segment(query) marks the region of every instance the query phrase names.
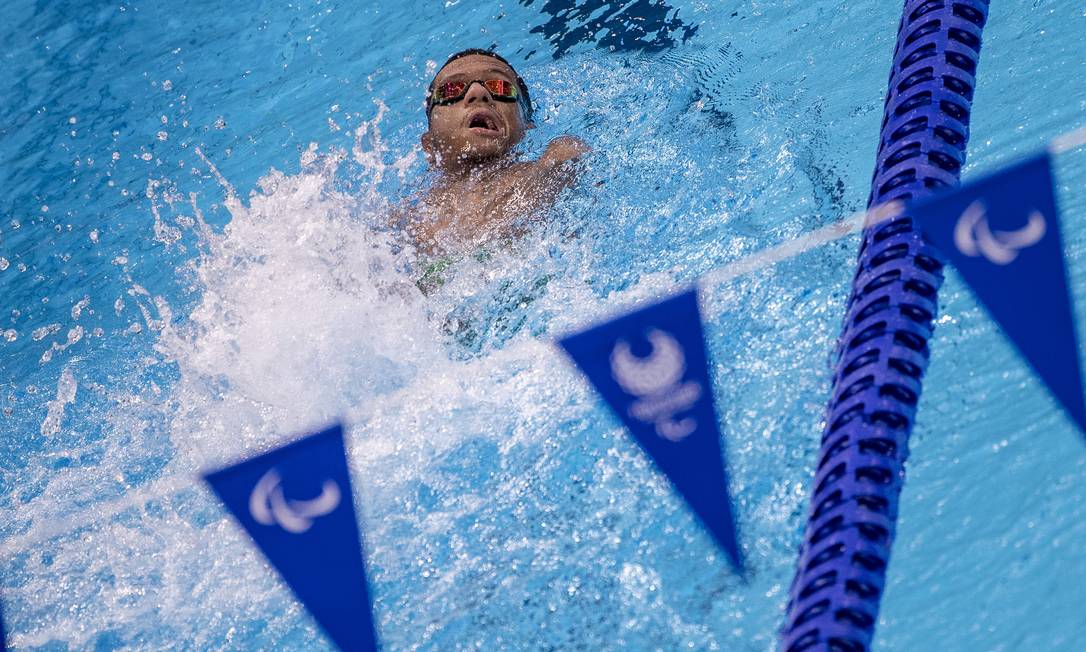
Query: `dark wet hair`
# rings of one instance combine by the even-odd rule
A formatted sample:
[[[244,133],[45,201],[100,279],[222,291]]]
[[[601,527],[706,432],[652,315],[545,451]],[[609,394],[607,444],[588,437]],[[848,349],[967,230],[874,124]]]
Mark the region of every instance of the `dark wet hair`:
[[[491,50],[476,48],[469,48],[451,55],[437,71],[427,90],[426,103],[426,114],[429,119],[433,109],[432,99],[434,84],[441,71],[454,61],[472,55],[486,56],[497,60],[505,64],[513,71],[518,89],[524,100],[525,117],[528,122],[532,121],[534,111],[527,85],[508,60]]]

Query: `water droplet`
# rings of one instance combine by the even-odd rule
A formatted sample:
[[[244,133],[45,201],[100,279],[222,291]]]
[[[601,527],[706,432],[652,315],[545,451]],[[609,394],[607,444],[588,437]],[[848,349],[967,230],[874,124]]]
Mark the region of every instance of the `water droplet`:
[[[51,334],[58,332],[60,328],[60,324],[52,324],[40,327],[34,330],[31,335],[33,341],[39,341]]]

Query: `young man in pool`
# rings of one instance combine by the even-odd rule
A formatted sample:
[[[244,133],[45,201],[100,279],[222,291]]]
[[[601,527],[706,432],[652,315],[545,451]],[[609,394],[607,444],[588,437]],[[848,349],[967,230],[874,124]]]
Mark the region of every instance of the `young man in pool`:
[[[572,184],[575,174],[573,163],[590,149],[580,140],[569,135],[553,139],[538,161],[517,161],[514,151],[532,125],[533,108],[526,84],[503,57],[485,50],[471,49],[451,55],[429,86],[426,105],[429,128],[422,136],[422,146],[429,163],[440,173],[438,178],[419,200],[406,228],[422,253],[465,253],[492,239],[511,236],[523,230],[530,216],[550,206],[560,191]]]

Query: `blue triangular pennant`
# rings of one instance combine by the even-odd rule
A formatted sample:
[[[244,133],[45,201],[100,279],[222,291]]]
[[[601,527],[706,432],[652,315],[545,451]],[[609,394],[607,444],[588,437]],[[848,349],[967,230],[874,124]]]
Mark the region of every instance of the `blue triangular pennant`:
[[[1045,154],[1022,162],[962,187],[958,191],[921,202],[910,209],[922,231],[952,262],[983,305],[1082,430],[1086,434],[1086,412],[1077,341],[1049,157]]]
[[[696,292],[691,290],[564,339],[560,343],[644,449],[702,521],[739,573],[743,571],[723,457],[723,448],[714,407],[707,356]]]
[[[359,532],[356,518],[342,430],[338,425],[231,467],[206,474],[205,480],[242,525],[300,600],[339,648],[346,651],[374,651],[377,647]]]

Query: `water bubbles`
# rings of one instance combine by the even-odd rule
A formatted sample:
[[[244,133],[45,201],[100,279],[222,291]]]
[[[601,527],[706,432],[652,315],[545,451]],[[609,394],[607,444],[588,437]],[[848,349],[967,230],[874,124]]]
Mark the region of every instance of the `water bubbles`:
[[[159,141],[166,141],[168,138],[168,132],[164,131],[158,131],[156,136]],[[147,158],[144,160],[150,160],[150,154],[146,154]]]
[[[60,324],[55,323],[40,327],[32,331],[31,337],[33,341],[40,341],[49,335],[57,333],[61,328]]]
[[[152,153],[146,152],[145,152],[140,155],[141,159],[145,161],[151,161],[153,157]]]
[[[18,339],[18,334],[16,330],[12,329],[8,329],[3,332],[3,336],[6,342],[14,342]]]
[[[89,305],[91,300],[89,296],[84,296],[81,300],[74,305],[71,310],[71,316],[73,320],[78,320],[81,316],[83,310]]]
[[[114,161],[119,161],[121,154],[117,151],[115,151],[111,153],[111,159]]]
[[[161,86],[163,91],[171,91],[173,88],[173,84],[171,80],[168,79],[163,81]]]
[[[57,391],[55,399],[47,403],[47,414],[40,428],[40,433],[44,436],[51,436],[60,432],[61,422],[64,416],[66,406],[75,400],[78,388],[78,383],[75,379],[70,367],[65,367],[62,372],[57,385]]]
[[[99,232],[96,228],[89,233],[89,238],[93,244],[97,244],[99,240]]]
[[[7,270],[10,265],[9,261],[5,258],[4,257],[0,257],[0,271],[4,271]]]
[[[77,122],[77,117],[73,116],[72,116],[68,118],[68,123],[74,126]]]
[[[215,129],[220,130],[225,129],[227,123],[223,116],[219,116],[216,120],[213,125]]]

